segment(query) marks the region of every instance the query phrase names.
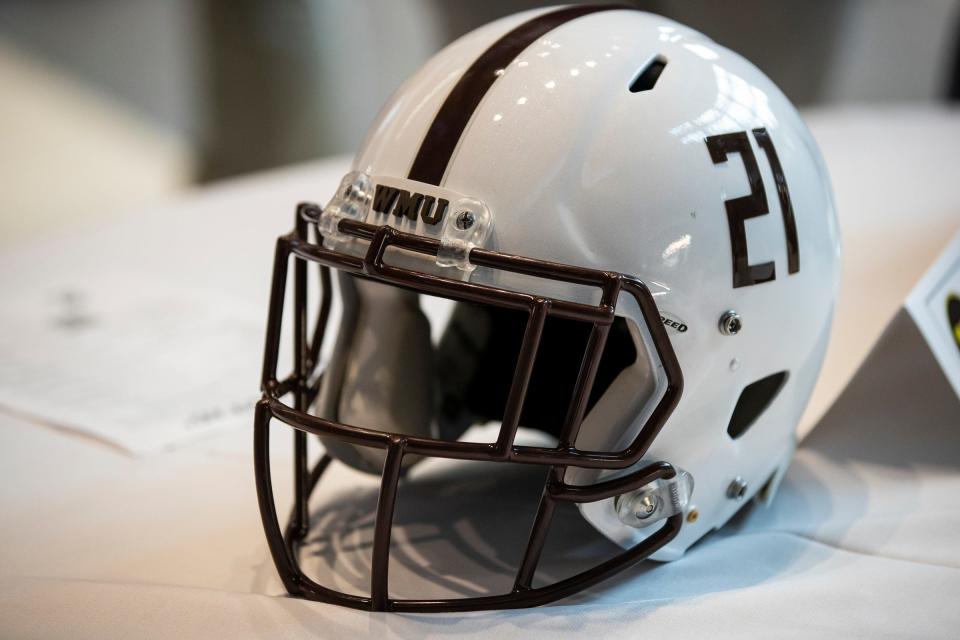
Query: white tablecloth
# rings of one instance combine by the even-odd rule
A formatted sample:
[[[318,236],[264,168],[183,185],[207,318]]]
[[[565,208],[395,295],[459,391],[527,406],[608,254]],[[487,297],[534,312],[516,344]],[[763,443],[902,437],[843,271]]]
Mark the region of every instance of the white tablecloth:
[[[883,380],[884,395],[852,394],[804,441],[772,508],[752,508],[675,563],[639,567],[582,596],[537,610],[435,616],[371,614],[285,598],[264,542],[254,490],[250,429],[231,430],[163,453],[135,456],[109,444],[6,410],[0,414],[0,636],[92,638],[171,637],[334,637],[437,636],[554,637],[565,633],[603,637],[762,637],[823,635],[827,637],[958,637],[960,630],[960,417],[956,406],[930,410],[924,394],[939,394],[936,380],[901,385],[895,370]],[[912,285],[960,223],[960,153],[960,114],[904,108],[885,111],[858,109],[810,114],[810,123],[827,156],[837,193],[846,252],[843,296],[824,378],[806,428],[826,409],[863,358]],[[61,232],[42,244],[0,254],[0,268],[31,256],[37,279],[67,259],[133,261],[143,270],[191,272],[193,286],[206,287],[265,310],[274,237],[290,228],[295,201],[327,199],[346,163],[338,159],[222,184],[98,229]],[[275,459],[275,478],[290,477],[286,437]],[[90,237],[103,250],[88,256]],[[344,483],[354,476],[341,472],[332,481]],[[14,286],[6,273],[0,287]],[[255,389],[258,371],[249,372]]]

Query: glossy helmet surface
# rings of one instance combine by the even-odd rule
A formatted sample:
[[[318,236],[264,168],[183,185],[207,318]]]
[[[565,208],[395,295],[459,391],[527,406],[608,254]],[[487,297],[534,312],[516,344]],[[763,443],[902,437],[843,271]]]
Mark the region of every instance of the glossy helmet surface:
[[[498,20],[453,42],[399,88],[377,118],[340,189],[325,208],[301,206],[296,233],[280,238],[264,374],[264,398],[258,406],[258,489],[273,556],[290,593],[357,607],[400,610],[446,610],[530,606],[563,597],[645,557],[674,560],[706,533],[721,526],[753,496],[771,497],[793,453],[796,426],[812,391],[826,348],[839,276],[840,245],[829,178],[816,144],[790,101],[751,63],[693,30],[658,16],[623,8],[592,6],[541,9]],[[426,455],[546,466],[551,469],[513,590],[507,594],[455,600],[399,600],[388,597],[387,575],[392,504],[404,471]],[[296,541],[309,528],[306,501],[319,472],[298,480],[297,504],[284,542],[272,501],[264,449],[270,417],[321,437],[329,457],[361,470],[383,474],[369,597],[344,595],[306,580],[296,564]],[[342,325],[322,378],[315,375],[322,329],[310,341],[304,313],[294,312],[300,354],[292,377],[277,379],[276,364],[287,264],[290,255],[301,272],[309,260],[336,269],[344,306]],[[544,588],[530,586],[554,506],[573,501],[594,527],[626,550],[614,560]],[[418,292],[457,300],[441,338],[432,340],[430,323],[418,305]],[[503,425],[493,443],[458,442],[470,424],[492,420]],[[554,445],[529,446],[513,442],[519,427],[548,433]],[[308,476],[305,460],[298,457],[298,473]],[[330,309],[328,274],[323,307]],[[293,391],[293,406],[281,401]]]

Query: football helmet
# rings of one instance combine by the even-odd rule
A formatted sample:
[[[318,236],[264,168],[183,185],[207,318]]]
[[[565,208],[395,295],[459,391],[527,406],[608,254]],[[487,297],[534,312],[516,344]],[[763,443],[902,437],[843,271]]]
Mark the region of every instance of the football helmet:
[[[288,592],[306,598],[372,610],[445,611],[534,606],[562,598],[648,557],[672,561],[752,499],[772,496],[794,452],[796,428],[824,358],[838,284],[840,247],[829,178],[816,144],[789,99],[753,64],[697,32],[667,19],[628,8],[591,5],[532,10],[487,24],[449,45],[397,90],[377,118],[343,182],[326,206],[299,205],[295,230],[277,241],[261,391],[255,422],[256,479],[262,517],[272,556]],[[510,592],[451,600],[391,598],[388,575],[394,502],[408,470],[428,457],[540,466],[547,476]],[[308,498],[332,460],[381,476],[373,539],[369,595],[348,594],[317,583],[301,572],[297,550],[310,528]],[[618,556],[551,584],[535,585],[534,578],[557,505],[574,503],[590,524],[624,549]],[[273,497],[268,449],[271,420],[294,428],[294,507],[283,532]],[[289,264],[292,268],[293,371],[283,376],[277,372]],[[431,322],[419,302],[423,294],[456,301],[441,327]],[[468,427],[493,421],[496,437],[482,443],[462,438]],[[322,295],[309,305],[307,281],[309,264],[319,264]],[[319,436],[325,453],[313,469],[307,463],[308,434]],[[342,303],[339,331],[327,331],[335,290]],[[523,443],[517,436],[528,429],[547,435],[549,442]]]

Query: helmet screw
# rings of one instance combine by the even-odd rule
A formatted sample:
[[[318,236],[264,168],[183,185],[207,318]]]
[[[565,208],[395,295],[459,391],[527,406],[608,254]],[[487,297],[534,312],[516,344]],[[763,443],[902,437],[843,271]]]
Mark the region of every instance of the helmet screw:
[[[469,211],[462,211],[457,214],[456,221],[456,227],[461,230],[466,230],[472,227],[475,222],[475,217],[473,213]]]
[[[741,318],[737,312],[733,310],[729,310],[724,312],[719,321],[719,330],[724,335],[736,335],[742,328],[742,322]]]
[[[728,486],[726,494],[729,499],[742,500],[746,494],[748,486],[745,480],[741,477],[737,476]]]
[[[639,519],[643,520],[651,516],[656,511],[659,501],[655,496],[645,495],[639,502],[635,504],[635,516]]]
[[[691,524],[695,523],[699,517],[699,513],[696,507],[691,508],[686,517],[687,522]]]

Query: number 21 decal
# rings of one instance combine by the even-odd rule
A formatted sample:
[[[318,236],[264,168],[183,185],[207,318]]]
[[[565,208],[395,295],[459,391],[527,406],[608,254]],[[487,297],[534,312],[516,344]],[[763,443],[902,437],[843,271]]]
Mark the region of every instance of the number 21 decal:
[[[738,288],[776,280],[775,265],[773,261],[753,265],[749,264],[745,227],[745,220],[768,214],[769,208],[766,193],[755,155],[746,132],[735,132],[707,137],[705,141],[714,165],[726,162],[730,153],[739,153],[745,169],[751,191],[749,195],[726,200],[725,204],[731,241],[733,274],[733,287]],[[798,240],[794,213],[786,180],[777,153],[765,127],[751,130],[755,140],[766,156],[774,177],[784,225],[789,274],[797,273],[800,269]]]

